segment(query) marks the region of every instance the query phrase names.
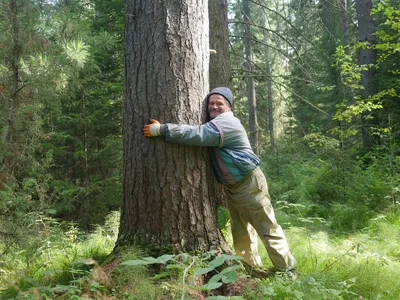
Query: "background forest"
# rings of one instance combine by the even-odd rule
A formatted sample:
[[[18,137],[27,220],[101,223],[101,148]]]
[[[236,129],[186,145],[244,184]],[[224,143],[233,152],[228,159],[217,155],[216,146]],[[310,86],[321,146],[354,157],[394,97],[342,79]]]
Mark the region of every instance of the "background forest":
[[[237,284],[238,294],[225,292],[225,297],[239,295],[246,299],[311,299],[396,299],[400,293],[400,252],[399,177],[400,59],[400,1],[334,0],[229,0],[228,4],[230,55],[235,102],[234,111],[248,130],[254,148],[262,159],[278,220],[283,226],[299,263],[300,278],[294,283],[277,278],[260,281],[255,279],[249,284]],[[201,265],[205,257],[168,258],[175,261],[169,272],[177,278],[176,282],[155,282],[148,279],[147,267],[120,266],[111,273],[106,267],[99,267],[113,249],[118,230],[121,196],[123,75],[125,0],[75,0],[44,1],[26,0],[0,0],[0,296],[5,299],[78,299],[82,298],[151,299],[203,299],[189,283],[188,266]],[[229,243],[229,224],[226,209],[219,207],[219,221]],[[209,299],[223,299],[222,293],[211,293],[218,287],[210,285],[203,288]],[[131,249],[123,258],[136,259],[145,256],[141,249]],[[266,253],[260,250],[268,266]]]

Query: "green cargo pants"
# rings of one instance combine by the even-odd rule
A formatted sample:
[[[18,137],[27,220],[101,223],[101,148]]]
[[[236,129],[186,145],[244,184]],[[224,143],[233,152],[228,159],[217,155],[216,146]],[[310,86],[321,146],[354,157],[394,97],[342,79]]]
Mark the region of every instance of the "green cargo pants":
[[[228,208],[230,213],[232,232],[235,251],[237,255],[242,256],[245,262],[254,267],[262,267],[261,259],[258,253],[257,237],[256,231],[260,237],[274,266],[277,270],[284,271],[294,269],[296,265],[296,261],[290,252],[289,247],[282,229],[276,221],[274,211],[272,206],[270,200],[266,178],[260,168],[256,168],[250,175],[233,185],[225,185],[225,190],[227,197]]]

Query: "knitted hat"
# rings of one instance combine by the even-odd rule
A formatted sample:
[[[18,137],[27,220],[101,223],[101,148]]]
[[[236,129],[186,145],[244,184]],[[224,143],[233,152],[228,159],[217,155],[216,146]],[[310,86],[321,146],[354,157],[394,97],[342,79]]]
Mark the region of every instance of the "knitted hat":
[[[227,100],[231,107],[233,103],[233,95],[230,89],[226,87],[218,87],[211,90],[211,92],[207,95],[206,99],[208,104],[209,98],[210,96],[214,94],[217,94],[222,96]]]

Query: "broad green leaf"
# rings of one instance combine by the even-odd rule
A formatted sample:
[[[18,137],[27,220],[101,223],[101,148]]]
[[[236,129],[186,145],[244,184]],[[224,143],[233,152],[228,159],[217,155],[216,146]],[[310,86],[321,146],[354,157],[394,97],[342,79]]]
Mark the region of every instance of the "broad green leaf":
[[[154,280],[164,278],[169,276],[170,275],[169,272],[161,272],[163,273],[159,273],[154,276],[149,278],[150,279],[156,279]]]
[[[56,209],[47,209],[44,211],[48,214],[49,214],[53,215],[56,214],[57,210],[56,212]]]
[[[182,270],[185,269],[185,266],[177,264],[170,264],[172,265],[167,265],[166,268],[169,269],[178,269]]]
[[[135,266],[139,265],[143,265],[152,264],[143,260],[127,260],[129,261],[125,261],[120,264],[120,265]]]
[[[222,278],[223,276],[224,275],[219,273],[217,274],[210,278],[211,279],[207,282],[210,283],[214,283],[219,282]]]
[[[236,270],[241,266],[238,265],[234,265],[236,266],[233,266],[226,268],[223,270],[222,270],[220,274],[223,274]]]
[[[206,284],[202,286],[205,288],[205,289],[210,291],[211,290],[219,288],[221,286],[222,286],[223,283],[219,282],[209,282]]]
[[[170,255],[166,254],[164,255],[163,255],[157,258],[156,260],[157,262],[155,263],[159,263],[164,264],[169,261],[173,259],[176,256],[174,255]]]
[[[223,275],[222,280],[222,282],[226,284],[230,283],[235,282],[238,280],[238,275],[237,273],[232,271],[233,272],[229,272]]]
[[[196,268],[194,271],[194,275],[200,275],[205,274],[213,270],[213,268]]]
[[[140,260],[129,260],[122,263],[120,264],[122,265],[126,265],[133,266],[140,265],[159,264],[164,264],[175,257],[174,255],[163,255],[157,258],[149,257],[144,258]]]
[[[212,261],[208,264],[209,267],[214,269],[215,268],[222,265],[226,260],[234,260],[241,259],[241,257],[233,255],[221,255],[219,256],[218,256]]]

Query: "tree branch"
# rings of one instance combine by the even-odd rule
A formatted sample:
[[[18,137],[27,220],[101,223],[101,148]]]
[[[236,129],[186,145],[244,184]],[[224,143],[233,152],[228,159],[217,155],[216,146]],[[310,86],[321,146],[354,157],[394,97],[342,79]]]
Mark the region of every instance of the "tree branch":
[[[303,97],[296,93],[288,87],[288,86],[281,83],[273,80],[265,71],[264,69],[260,67],[249,59],[239,56],[241,58],[251,63],[265,75],[270,77],[270,80],[275,84],[283,87],[289,92],[296,96],[296,97],[309,105],[319,111],[328,116],[330,116],[328,113],[323,110],[307,100],[303,98]],[[232,55],[238,56],[236,53]]]
[[[250,39],[265,46],[275,50],[279,52],[288,59],[294,64],[299,67],[300,71],[301,69],[307,77],[312,78],[312,77],[302,66],[302,65],[293,60],[283,51],[277,48],[263,42],[255,38],[250,38],[242,36],[238,36],[234,35],[236,36],[229,36],[231,37],[235,37],[244,39],[245,38]],[[306,62],[304,62],[307,66],[314,70],[313,67]],[[299,56],[296,57],[303,62],[303,59]]]
[[[276,35],[286,42],[292,49],[294,51],[295,51],[298,56],[300,56],[295,46],[279,33],[277,31],[270,29],[264,27],[259,25],[254,24],[253,22],[250,24],[244,21],[240,21],[234,20],[236,21],[228,21],[229,24],[238,24],[251,25],[258,28],[262,29],[266,31],[274,33]]]
[[[258,5],[267,10],[274,13],[280,17],[292,28],[308,42],[314,47],[323,55],[329,59],[329,56],[325,53],[316,45],[308,38],[295,26],[284,16],[278,12],[272,9],[271,9],[264,5],[253,0],[248,0],[248,1]]]

